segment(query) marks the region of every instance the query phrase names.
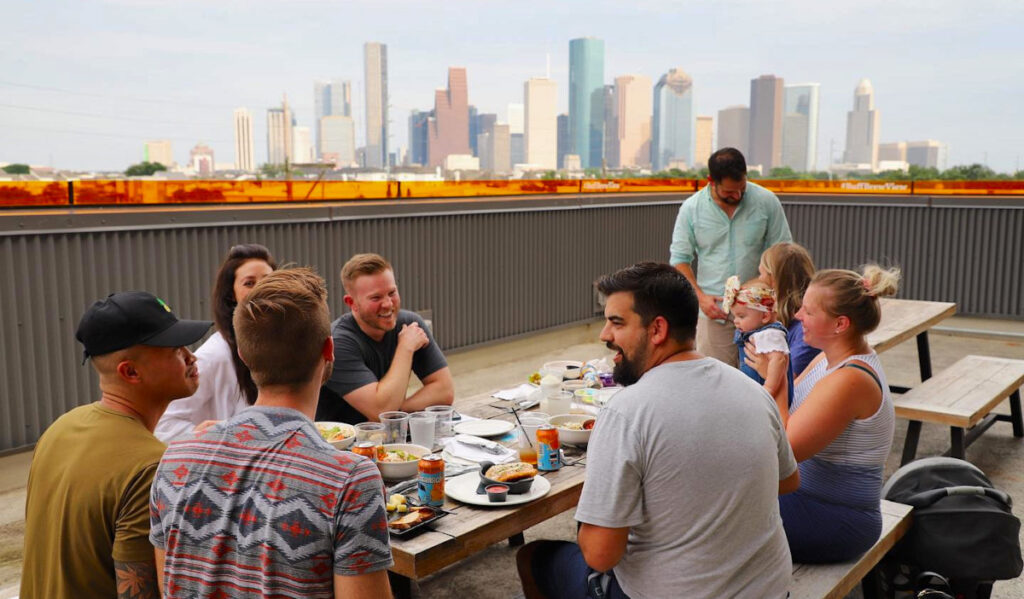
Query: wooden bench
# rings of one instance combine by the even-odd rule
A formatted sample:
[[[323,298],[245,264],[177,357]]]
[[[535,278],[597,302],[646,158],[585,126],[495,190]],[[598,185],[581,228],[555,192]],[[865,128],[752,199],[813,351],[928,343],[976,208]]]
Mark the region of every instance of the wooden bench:
[[[835,564],[794,564],[790,599],[843,599],[908,531],[911,523],[911,507],[903,504],[882,500],[881,509],[883,520],[881,535],[873,547],[858,559]]]
[[[951,447],[947,455],[965,460],[965,449],[998,420],[1012,422],[1014,437],[1024,437],[1024,422],[1022,418],[1020,388],[1024,381],[1024,360],[1019,360],[969,355],[901,396],[894,398],[895,415],[910,420],[903,452],[902,465],[915,459],[922,422],[929,422],[951,426]],[[990,413],[994,407],[1009,396],[1011,415]]]

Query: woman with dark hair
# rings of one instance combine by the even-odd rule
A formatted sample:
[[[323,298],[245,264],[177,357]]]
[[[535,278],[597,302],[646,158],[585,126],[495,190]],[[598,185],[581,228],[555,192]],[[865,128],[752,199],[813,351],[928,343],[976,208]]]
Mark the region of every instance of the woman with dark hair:
[[[216,332],[195,352],[198,362],[200,386],[193,396],[172,402],[157,425],[155,435],[161,440],[168,443],[212,422],[225,419],[254,403],[258,393],[249,370],[238,356],[232,319],[235,307],[245,298],[251,288],[261,279],[276,269],[276,262],[266,247],[258,244],[243,244],[232,247],[217,273],[212,294],[212,307]]]

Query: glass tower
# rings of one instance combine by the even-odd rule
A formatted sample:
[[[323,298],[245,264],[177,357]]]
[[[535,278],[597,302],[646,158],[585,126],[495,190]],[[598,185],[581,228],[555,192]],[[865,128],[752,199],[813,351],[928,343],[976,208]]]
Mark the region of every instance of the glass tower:
[[[604,40],[587,37],[570,40],[569,125],[570,153],[579,154],[583,168],[600,167],[602,163],[604,140]]]
[[[654,89],[654,98],[651,157],[654,170],[664,170],[672,160],[683,160],[689,168],[693,166],[694,125],[693,106],[693,79],[681,69],[674,68],[660,78]]]

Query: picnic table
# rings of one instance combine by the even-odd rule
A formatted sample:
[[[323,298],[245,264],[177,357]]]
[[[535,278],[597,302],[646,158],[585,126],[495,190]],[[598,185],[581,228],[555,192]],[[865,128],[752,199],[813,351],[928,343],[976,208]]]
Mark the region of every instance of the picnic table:
[[[882,298],[881,303],[881,321],[878,328],[867,336],[868,343],[876,353],[881,353],[911,338],[916,336],[920,374],[922,381],[926,380],[932,376],[932,367],[928,334],[928,330],[940,322],[956,313],[956,303],[887,298]],[[906,392],[909,388],[890,386],[894,392]]]
[[[392,554],[395,563],[390,570],[394,595],[400,599],[411,596],[411,581],[423,578],[506,539],[513,543],[521,543],[523,531],[576,506],[582,489],[585,473],[584,462],[579,461],[553,472],[541,473],[552,487],[545,496],[525,504],[507,507],[484,507],[465,504],[446,498],[443,508],[452,513],[430,525],[432,529],[408,539],[391,538]],[[509,403],[494,398],[488,393],[454,401],[454,407],[460,413],[479,418],[514,419],[504,406]],[[572,457],[571,449],[566,455]]]

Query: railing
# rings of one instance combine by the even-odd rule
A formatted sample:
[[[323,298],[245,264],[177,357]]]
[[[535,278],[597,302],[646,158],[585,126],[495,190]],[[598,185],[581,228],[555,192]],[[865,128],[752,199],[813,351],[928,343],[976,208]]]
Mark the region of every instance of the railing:
[[[161,181],[135,180],[0,181],[0,208],[149,205],[160,204],[215,204],[306,202],[435,198],[451,198],[575,194],[694,192],[707,182],[694,179],[653,179],[553,180],[385,182],[341,181],[245,181],[199,180]],[[757,180],[759,184],[777,193],[906,195],[1024,196],[1024,181],[961,181]]]

